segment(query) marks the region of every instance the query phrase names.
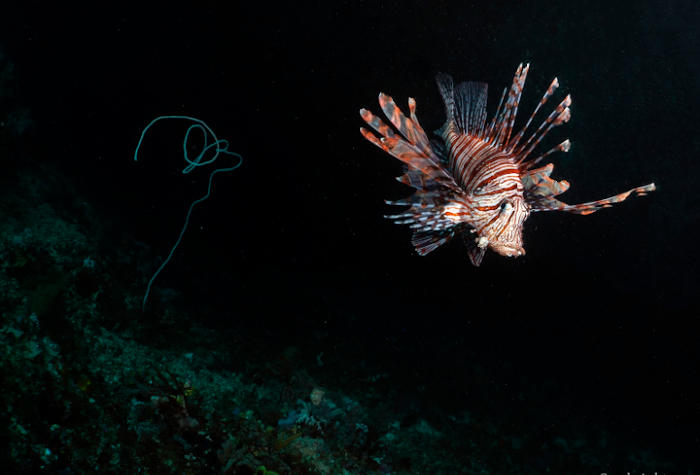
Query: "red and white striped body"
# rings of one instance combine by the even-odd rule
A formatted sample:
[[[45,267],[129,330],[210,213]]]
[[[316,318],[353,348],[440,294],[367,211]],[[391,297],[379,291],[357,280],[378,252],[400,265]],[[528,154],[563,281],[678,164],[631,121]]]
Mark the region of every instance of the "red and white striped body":
[[[515,158],[510,154],[491,145],[488,141],[447,129],[444,135],[449,157],[449,167],[458,184],[465,190],[465,199],[461,200],[459,208],[447,206],[444,212],[453,222],[468,222],[473,229],[475,243],[482,248],[486,246],[504,256],[518,256],[525,253],[522,240],[522,227],[529,214],[529,207],[524,198],[524,188]]]

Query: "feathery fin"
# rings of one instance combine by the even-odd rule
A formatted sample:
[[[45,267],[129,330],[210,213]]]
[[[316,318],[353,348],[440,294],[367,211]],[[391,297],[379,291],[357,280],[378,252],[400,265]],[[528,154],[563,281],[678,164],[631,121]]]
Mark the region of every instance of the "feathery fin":
[[[443,133],[445,127],[454,122],[455,112],[454,85],[452,77],[448,74],[440,73],[436,75],[436,82],[445,107],[446,121],[445,126],[443,126]]]
[[[481,82],[468,81],[460,83],[455,87],[452,77],[447,74],[441,73],[436,76],[436,81],[445,106],[446,114],[446,124],[448,128],[453,123],[456,127],[458,133],[480,137],[485,133],[486,111],[488,91],[488,84]]]
[[[427,232],[418,232],[413,234],[411,241],[416,251],[419,255],[423,256],[431,252],[447,242],[454,236],[454,231],[450,230],[449,231]]]
[[[488,87],[486,83],[476,82],[464,82],[459,84],[455,90],[455,110],[456,114],[455,119],[460,132],[469,135],[480,137],[483,133],[486,117],[486,113],[487,95]]]
[[[656,189],[654,183],[634,188],[607,198],[573,205],[568,204],[555,198],[569,189],[569,182],[565,180],[557,181],[549,178],[554,165],[550,163],[544,167],[529,171],[523,175],[522,180],[526,193],[527,198],[533,212],[538,211],[563,211],[576,214],[587,215],[625,200],[631,195],[642,196]]]
[[[413,169],[418,170],[429,178],[457,192],[461,191],[450,175],[442,168],[440,157],[432,151],[429,140],[420,126],[415,124],[413,120],[406,117],[395,104],[392,98],[386,94],[380,93],[379,100],[382,109],[403,136],[395,133],[391,127],[386,124],[379,118],[364,108],[360,110],[360,114],[364,121],[383,137],[378,137],[364,127],[360,129],[361,134],[369,141],[401,161]],[[413,117],[415,117],[415,103],[409,104]]]
[[[618,194],[604,199],[572,205],[568,205],[559,201],[559,203],[564,206],[559,206],[553,209],[548,208],[543,210],[552,210],[563,211],[576,214],[587,215],[595,212],[601,209],[610,207],[614,204],[619,203],[625,200],[631,195],[644,196],[649,192],[654,191],[656,188],[654,183],[652,183],[647,185],[636,187]]]
[[[408,169],[396,180],[416,189],[415,193],[401,200],[387,201],[389,205],[410,206],[400,213],[384,216],[397,224],[408,225],[414,232],[412,243],[419,255],[425,255],[451,239],[454,234],[455,221],[442,212],[442,207],[457,195],[461,196],[464,192],[455,182],[451,175],[442,167],[446,160],[443,149],[435,150],[416,117],[416,101],[409,97],[409,116],[404,115],[390,96],[380,93],[379,98],[380,107],[398,133],[381,119],[365,109],[360,109],[360,114],[364,121],[381,136],[378,137],[368,129],[360,128],[362,135],[369,141],[406,164]]]
[[[521,180],[526,191],[531,195],[539,197],[553,197],[563,193],[569,189],[570,184],[567,180],[558,181],[551,179],[550,175],[553,170],[553,164],[550,163],[544,167],[529,171],[521,176]]]

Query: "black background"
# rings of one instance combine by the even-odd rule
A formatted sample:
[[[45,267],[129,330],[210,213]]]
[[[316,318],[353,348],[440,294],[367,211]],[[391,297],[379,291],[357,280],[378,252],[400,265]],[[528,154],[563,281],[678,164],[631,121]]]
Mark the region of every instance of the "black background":
[[[2,13],[0,36],[5,53],[16,63],[23,99],[32,111],[35,157],[59,164],[112,225],[165,257],[180,229],[188,204],[206,192],[207,171],[182,176],[181,142],[186,123],[161,123],[148,134],[137,163],[132,156],[142,128],[158,114],[185,114],[203,119],[245,159],[240,169],[215,179],[213,196],[197,209],[176,256],[155,284],[180,290],[201,320],[224,327],[229,324],[304,344],[305,335],[320,328],[333,342],[346,342],[387,368],[418,367],[437,376],[415,384],[437,384],[464,398],[466,353],[488,366],[507,362],[508,371],[493,369],[495,390],[515,400],[514,379],[561,382],[573,409],[593,419],[615,421],[638,440],[663,445],[687,454],[697,445],[700,410],[697,289],[698,155],[697,121],[700,50],[696,29],[700,8],[696,2],[617,2],[612,6],[588,2],[384,2],[273,3],[248,2],[146,5],[25,2]],[[409,231],[381,218],[390,210],[382,202],[408,193],[395,179],[401,164],[360,138],[360,107],[377,111],[376,94],[384,90],[403,107],[409,95],[417,99],[419,116],[426,130],[438,129],[445,117],[433,76],[441,70],[460,80],[483,80],[490,84],[490,111],[520,62],[532,63],[520,110],[529,113],[554,75],[561,83],[558,97],[572,93],[572,121],[551,133],[545,148],[570,137],[572,152],[555,156],[555,176],[573,184],[563,199],[572,203],[602,198],[653,181],[659,190],[587,217],[555,213],[534,214],[525,224],[525,256],[513,261],[488,252],[481,269],[472,267],[459,241],[422,258],[412,251]]]

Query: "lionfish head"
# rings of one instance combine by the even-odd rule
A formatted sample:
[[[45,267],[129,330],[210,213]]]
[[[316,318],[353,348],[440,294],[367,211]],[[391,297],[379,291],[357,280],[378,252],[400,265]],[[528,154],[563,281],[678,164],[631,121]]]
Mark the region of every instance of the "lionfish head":
[[[496,206],[484,213],[483,219],[487,224],[478,232],[478,236],[475,240],[478,246],[482,248],[487,247],[501,255],[509,257],[517,257],[525,254],[522,236],[523,225],[529,214],[529,206],[522,196],[511,196],[500,200]]]

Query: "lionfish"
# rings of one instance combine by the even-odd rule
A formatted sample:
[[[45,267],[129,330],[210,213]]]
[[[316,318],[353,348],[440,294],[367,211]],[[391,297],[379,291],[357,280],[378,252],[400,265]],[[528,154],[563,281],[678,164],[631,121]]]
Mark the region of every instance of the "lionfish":
[[[413,194],[404,199],[385,202],[391,205],[407,205],[411,207],[402,213],[386,216],[399,224],[406,224],[413,230],[412,243],[419,255],[426,255],[457,235],[463,236],[472,265],[479,266],[488,248],[503,256],[515,257],[525,254],[521,228],[531,212],[542,211],[563,211],[584,215],[623,201],[632,194],[643,195],[656,189],[653,183],[637,187],[605,199],[570,205],[555,198],[569,189],[569,181],[552,179],[553,163],[536,167],[544,158],[557,151],[568,152],[571,145],[569,139],[534,158],[529,158],[540,142],[552,128],[567,122],[570,118],[571,96],[567,95],[534,132],[525,139],[525,133],[536,115],[560,85],[555,78],[522,128],[513,135],[513,128],[529,65],[519,64],[510,89],[505,88],[493,118],[487,122],[487,84],[480,82],[463,82],[455,86],[452,77],[441,73],[435,78],[446,110],[446,122],[436,133],[442,140],[429,140],[416,116],[416,101],[408,98],[409,117],[405,116],[389,95],[379,93],[379,104],[396,131],[366,109],[359,110],[361,117],[381,138],[363,127],[359,130],[366,139],[407,165],[405,173],[396,180],[415,189]]]

